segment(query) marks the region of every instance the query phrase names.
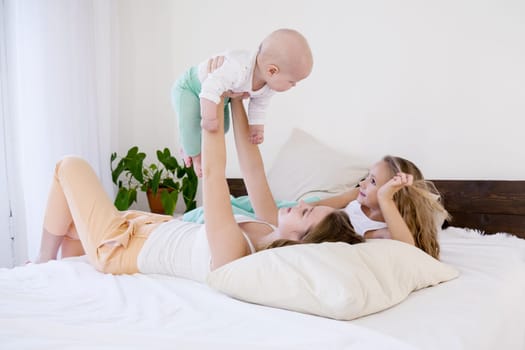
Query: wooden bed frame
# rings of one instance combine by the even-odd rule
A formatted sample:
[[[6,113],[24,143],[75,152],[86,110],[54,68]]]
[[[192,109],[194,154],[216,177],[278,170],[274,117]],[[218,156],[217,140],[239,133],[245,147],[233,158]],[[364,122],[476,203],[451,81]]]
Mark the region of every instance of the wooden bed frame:
[[[451,221],[445,223],[444,227],[449,226],[465,227],[477,229],[489,234],[500,232],[510,233],[525,239],[525,181],[511,180],[431,180],[440,192],[444,201],[444,205],[451,215]],[[243,180],[239,178],[229,178],[228,183],[231,194],[235,196],[247,195]]]

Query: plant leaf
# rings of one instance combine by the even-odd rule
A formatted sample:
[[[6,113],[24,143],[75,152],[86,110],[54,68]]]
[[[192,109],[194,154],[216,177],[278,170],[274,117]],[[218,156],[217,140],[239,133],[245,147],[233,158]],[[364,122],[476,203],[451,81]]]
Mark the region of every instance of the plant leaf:
[[[131,194],[129,190],[123,187],[120,187],[114,202],[115,205],[118,210],[127,210],[131,204],[130,199],[130,194]]]
[[[142,152],[138,152],[138,147],[136,151],[132,151],[137,147],[133,147],[128,153],[125,158],[125,164],[126,170],[128,170],[135,179],[140,183],[144,183],[143,170],[143,162],[146,157],[146,154]]]
[[[162,170],[154,173],[150,183],[150,188],[152,189],[153,195],[156,195],[159,187],[160,179],[161,181]]]
[[[173,215],[176,205],[179,193],[176,191],[172,191],[171,193],[167,190],[163,190],[165,191],[161,191],[161,200],[164,210],[165,214],[169,215]]]
[[[175,182],[172,177],[168,178],[165,178],[162,182],[163,187],[164,187],[179,191],[180,187],[180,186],[179,182]]]
[[[189,172],[187,177],[183,178],[182,183],[182,187],[183,199],[186,205],[186,212],[195,208],[196,208],[196,201],[195,199],[197,191],[198,185],[198,178],[193,170],[191,175]]]
[[[158,159],[163,165],[167,170],[173,173],[180,167],[176,158],[172,156],[170,150],[166,148],[165,147],[163,151],[157,150],[156,154]]]
[[[135,202],[137,201],[137,192],[136,188],[133,188],[129,189],[129,194],[128,208]]]
[[[117,184],[117,181],[121,174],[125,169],[125,161],[126,160],[122,159],[118,162],[116,169],[112,169],[112,180],[114,184]]]

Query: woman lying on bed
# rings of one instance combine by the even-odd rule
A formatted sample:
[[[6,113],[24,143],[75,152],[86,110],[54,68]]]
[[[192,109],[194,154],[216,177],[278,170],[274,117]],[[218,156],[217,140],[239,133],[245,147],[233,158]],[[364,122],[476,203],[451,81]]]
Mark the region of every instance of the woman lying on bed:
[[[57,257],[58,250],[62,245],[62,256],[80,255],[85,251],[89,260],[99,271],[116,274],[143,272],[169,274],[204,281],[210,270],[265,248],[300,243],[317,243],[329,241],[340,241],[352,244],[362,242],[363,238],[355,233],[346,214],[327,206],[312,206],[302,202],[294,208],[278,209],[270,192],[258,146],[249,142],[249,129],[242,101],[237,99],[232,102],[235,140],[240,166],[257,219],[234,216],[230,204],[229,191],[225,176],[226,157],[223,108],[218,108],[218,114],[221,121],[221,130],[212,133],[202,130],[203,197],[205,224],[186,222],[169,216],[137,211],[120,212],[115,208],[89,164],[78,157],[66,157],[57,164],[45,214],[40,254],[37,262],[44,262]],[[74,250],[69,247],[77,236],[80,240],[83,248]]]

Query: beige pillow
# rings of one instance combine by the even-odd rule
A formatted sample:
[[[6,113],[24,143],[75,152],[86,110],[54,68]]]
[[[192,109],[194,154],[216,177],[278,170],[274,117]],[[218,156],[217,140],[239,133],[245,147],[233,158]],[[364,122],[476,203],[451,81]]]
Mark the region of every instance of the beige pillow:
[[[235,298],[249,302],[342,320],[349,320],[383,310],[397,304],[403,300],[413,291],[440,283],[457,277],[459,273],[456,269],[442,263],[415,247],[398,241],[386,239],[377,239],[354,245],[338,243],[307,244],[264,250],[225,265],[209,274],[207,281],[210,286]]]
[[[275,198],[281,200],[297,200],[311,196],[317,196],[323,198],[346,191],[355,186],[368,173],[368,166],[365,166],[363,161],[349,154],[341,152],[321,142],[311,135],[300,129],[293,129],[290,136],[281,149],[268,172],[268,181],[272,192]]]

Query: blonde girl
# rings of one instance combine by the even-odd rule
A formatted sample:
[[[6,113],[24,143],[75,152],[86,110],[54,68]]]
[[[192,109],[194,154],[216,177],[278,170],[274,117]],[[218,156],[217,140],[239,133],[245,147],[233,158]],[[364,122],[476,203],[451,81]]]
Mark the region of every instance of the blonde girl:
[[[418,247],[435,258],[439,258],[439,244],[437,240],[437,234],[438,226],[436,217],[447,217],[447,213],[443,206],[438,200],[438,193],[433,184],[425,180],[417,165],[406,159],[388,155],[371,167],[366,178],[361,181],[358,187],[340,195],[319,201],[316,205],[326,205],[335,208],[343,208],[349,214],[351,222],[356,232],[366,238],[388,238],[398,240]]]

